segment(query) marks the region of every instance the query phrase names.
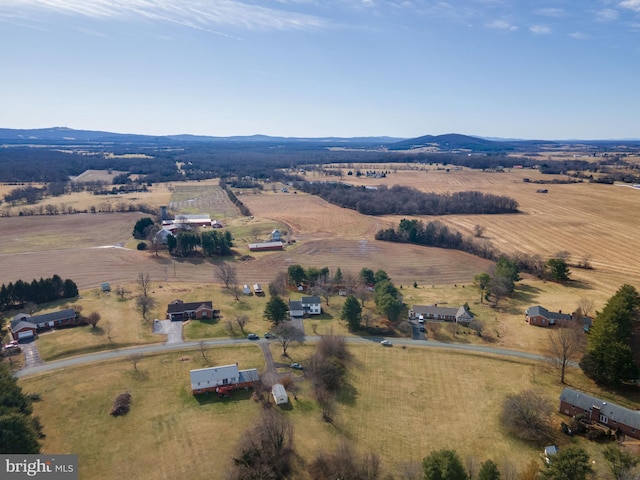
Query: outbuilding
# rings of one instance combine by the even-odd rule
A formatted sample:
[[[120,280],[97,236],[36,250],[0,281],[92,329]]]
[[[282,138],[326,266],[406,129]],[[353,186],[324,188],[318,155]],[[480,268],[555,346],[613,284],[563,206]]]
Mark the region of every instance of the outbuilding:
[[[282,384],[276,383],[272,388],[272,395],[276,404],[276,405],[287,404],[288,402],[288,396],[286,390]]]

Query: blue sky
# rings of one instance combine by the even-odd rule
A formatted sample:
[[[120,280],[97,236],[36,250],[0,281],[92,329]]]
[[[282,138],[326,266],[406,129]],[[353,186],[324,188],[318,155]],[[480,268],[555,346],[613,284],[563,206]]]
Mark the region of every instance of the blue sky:
[[[39,128],[64,125],[70,128],[159,135],[185,133],[221,136],[261,134],[298,137],[387,135],[407,138],[430,134],[456,133],[498,137],[553,139],[640,138],[640,0],[560,0],[556,1],[468,0],[455,1],[404,0],[182,0],[0,0],[0,128]]]

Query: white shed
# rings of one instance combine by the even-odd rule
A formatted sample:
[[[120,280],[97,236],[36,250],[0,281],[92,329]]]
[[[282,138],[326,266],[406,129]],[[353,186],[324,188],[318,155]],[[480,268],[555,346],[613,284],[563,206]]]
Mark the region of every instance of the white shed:
[[[276,383],[272,388],[272,393],[275,403],[279,405],[288,403],[288,396],[286,390],[282,384]]]
[[[245,284],[243,287],[243,294],[246,295],[251,295],[252,293],[250,288],[248,284]]]

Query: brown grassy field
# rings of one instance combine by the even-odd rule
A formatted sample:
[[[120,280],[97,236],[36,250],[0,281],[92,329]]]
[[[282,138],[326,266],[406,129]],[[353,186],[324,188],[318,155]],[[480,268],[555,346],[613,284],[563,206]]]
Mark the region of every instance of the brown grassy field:
[[[323,423],[318,408],[312,398],[308,380],[298,384],[298,400],[280,411],[294,422],[296,448],[302,459],[309,463],[318,450],[335,448],[341,440],[349,441],[359,449],[380,454],[385,472],[396,473],[399,465],[409,461],[419,461],[433,449],[454,448],[465,458],[469,456],[481,461],[491,458],[499,464],[521,467],[530,459],[539,459],[540,451],[505,434],[496,416],[504,396],[528,388],[542,388],[554,404],[560,390],[555,374],[536,364],[430,349],[352,345],[350,349],[354,357],[348,374],[348,386],[339,401],[334,425]],[[111,479],[116,477],[148,479],[207,478],[222,479],[235,446],[245,430],[256,420],[260,407],[243,391],[222,402],[213,396],[197,399],[189,393],[188,371],[205,365],[199,350],[143,358],[137,375],[127,360],[99,363],[22,379],[21,384],[27,393],[40,393],[42,400],[35,404],[35,413],[42,418],[45,429],[44,451],[50,453],[78,453],[80,460],[80,478]],[[210,349],[206,354],[212,364],[218,365],[238,362],[242,368],[264,368],[260,350],[254,346]],[[107,415],[115,396],[122,391],[130,392],[133,400],[131,413],[121,419]],[[291,357],[302,362],[314,350],[310,345],[291,348]],[[575,386],[585,382],[578,372],[571,370],[568,380]],[[585,443],[598,463],[602,463],[596,448]],[[559,436],[561,446],[568,440]]]

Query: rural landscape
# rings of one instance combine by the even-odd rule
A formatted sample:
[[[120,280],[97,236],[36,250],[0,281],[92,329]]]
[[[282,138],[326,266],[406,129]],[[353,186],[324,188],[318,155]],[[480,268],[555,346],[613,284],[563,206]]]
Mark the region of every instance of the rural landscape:
[[[415,138],[301,139],[266,137],[152,137],[59,129],[0,131],[0,321],[2,344],[0,413],[2,453],[78,454],[81,479],[420,479],[640,479],[640,260],[636,252],[640,233],[640,142],[555,142],[495,141],[455,134]]]

